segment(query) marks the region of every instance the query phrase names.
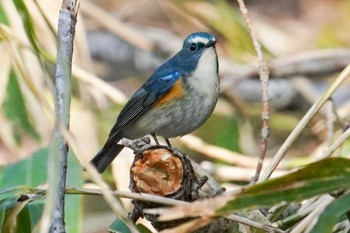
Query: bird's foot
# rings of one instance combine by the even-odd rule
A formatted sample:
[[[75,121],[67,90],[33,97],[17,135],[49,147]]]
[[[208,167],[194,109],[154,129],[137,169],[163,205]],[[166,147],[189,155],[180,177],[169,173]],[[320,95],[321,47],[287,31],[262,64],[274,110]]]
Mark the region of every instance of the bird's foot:
[[[131,149],[136,153],[145,149],[150,146],[150,143],[151,141],[149,137],[144,137],[139,139],[133,140],[132,140],[125,138],[122,139],[121,142],[122,145]]]

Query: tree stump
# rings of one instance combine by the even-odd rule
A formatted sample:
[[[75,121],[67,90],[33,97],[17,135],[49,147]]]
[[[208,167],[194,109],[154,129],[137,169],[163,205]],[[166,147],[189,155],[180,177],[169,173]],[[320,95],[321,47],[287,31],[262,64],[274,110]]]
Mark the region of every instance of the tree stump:
[[[197,178],[190,161],[187,155],[173,148],[166,146],[157,145],[145,147],[139,151],[135,151],[135,158],[131,167],[130,180],[130,185],[129,187],[132,192],[139,192],[146,193],[188,202],[192,202],[199,199],[198,191],[205,183],[208,177]],[[190,219],[182,219],[174,221],[162,222],[157,222],[157,215],[153,215],[142,212],[145,209],[164,207],[164,205],[153,203],[133,200],[134,210],[128,216],[135,222],[140,217],[144,217],[151,222],[155,229],[160,230],[173,227],[189,220]]]

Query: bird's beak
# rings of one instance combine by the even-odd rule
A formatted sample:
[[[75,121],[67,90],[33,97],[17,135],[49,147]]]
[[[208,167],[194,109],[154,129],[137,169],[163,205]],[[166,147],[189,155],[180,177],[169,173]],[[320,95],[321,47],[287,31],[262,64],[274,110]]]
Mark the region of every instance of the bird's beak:
[[[211,40],[213,41],[209,41],[205,46],[207,48],[211,47],[215,45],[217,41],[215,40]]]

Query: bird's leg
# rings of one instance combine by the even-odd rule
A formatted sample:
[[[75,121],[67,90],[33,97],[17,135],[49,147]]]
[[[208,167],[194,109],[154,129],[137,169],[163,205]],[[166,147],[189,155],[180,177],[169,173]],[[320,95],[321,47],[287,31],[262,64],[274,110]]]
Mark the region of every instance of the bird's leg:
[[[168,138],[164,138],[166,142],[166,144],[170,147],[172,147]]]
[[[158,140],[155,134],[156,133],[151,133],[151,135],[158,146],[159,145],[160,145]]]

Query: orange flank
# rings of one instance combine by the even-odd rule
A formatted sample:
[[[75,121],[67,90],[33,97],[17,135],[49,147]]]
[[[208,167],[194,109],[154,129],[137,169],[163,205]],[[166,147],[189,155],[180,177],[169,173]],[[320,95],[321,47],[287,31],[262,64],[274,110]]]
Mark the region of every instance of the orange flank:
[[[176,81],[172,88],[168,91],[168,93],[163,96],[156,104],[155,107],[160,107],[164,105],[170,101],[175,99],[177,98],[181,98],[185,93],[184,89],[183,88],[183,82],[181,78],[177,81]]]

